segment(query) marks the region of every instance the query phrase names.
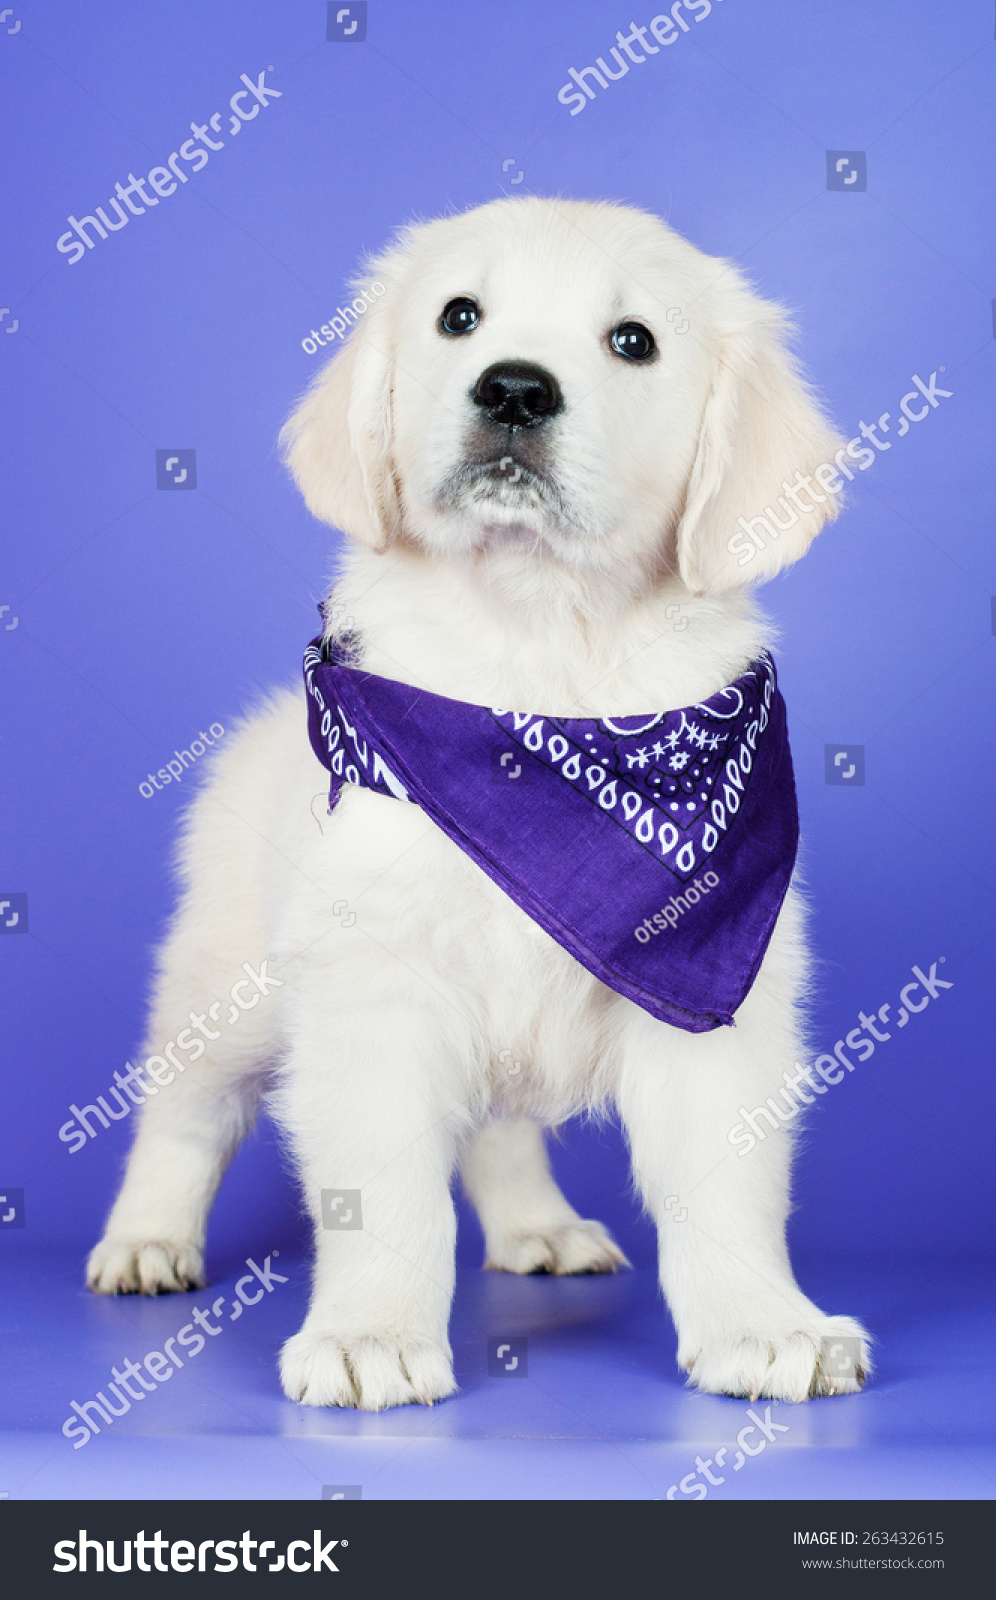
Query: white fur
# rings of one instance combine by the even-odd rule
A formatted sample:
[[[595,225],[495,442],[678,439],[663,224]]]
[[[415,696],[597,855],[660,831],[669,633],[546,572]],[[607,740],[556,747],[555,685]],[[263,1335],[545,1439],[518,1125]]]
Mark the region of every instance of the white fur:
[[[90,1256],[89,1283],[100,1292],[171,1290],[202,1282],[205,1221],[222,1171],[253,1116],[267,1062],[282,1062],[274,1104],[294,1150],[317,1241],[312,1306],[281,1362],[285,1393],[303,1403],[377,1407],[440,1398],[454,1391],[447,1327],[454,1276],[453,1172],[458,1162],[485,1229],[487,1266],[512,1271],[612,1271],[625,1260],[602,1226],[579,1218],[554,1185],[538,1126],[615,1103],[632,1149],[635,1181],[659,1227],[661,1280],[679,1335],[679,1362],[705,1391],[797,1400],[832,1390],[818,1360],[821,1339],[863,1333],[851,1319],[826,1317],[795,1285],[785,1246],[791,1134],[783,1130],[740,1159],[726,1138],[742,1104],[761,1104],[804,1051],[799,1011],[808,964],[799,898],[790,892],[756,982],[731,1027],[696,1036],[660,1023],[592,978],[500,891],[415,806],[348,787],[331,818],[314,802],[329,782],[307,745],[303,692],[278,693],[221,750],[187,821],[183,899],[162,954],[146,1048],[156,1051],[264,955],[284,983],[147,1106],[105,1237]],[[772,637],[726,547],[739,515],[754,516],[781,493],[781,480],[831,457],[837,442],[783,347],[784,319],[726,263],[703,256],[654,217],[606,205],[510,200],[406,231],[369,269],[386,286],[285,430],[290,466],[313,512],[354,536],[335,592],[337,625],[358,634],[370,669],[457,698],[569,716],[617,715],[695,703],[731,681]],[[537,449],[554,496],[507,479],[445,497],[478,420],[469,392],[479,372],[501,358],[538,361],[559,378],[566,409],[512,451]],[[802,554],[821,520],[815,511],[752,562],[749,577],[765,577]],[[641,367],[612,353],[607,337],[621,320],[643,321],[657,336],[659,358]],[[322,1228],[321,1189],[360,1188],[363,1231]],[[447,338],[436,325],[445,302],[471,294],[485,313],[474,333]],[[677,304],[692,326],[679,337],[665,314]],[[671,1221],[675,1195],[688,1218]]]

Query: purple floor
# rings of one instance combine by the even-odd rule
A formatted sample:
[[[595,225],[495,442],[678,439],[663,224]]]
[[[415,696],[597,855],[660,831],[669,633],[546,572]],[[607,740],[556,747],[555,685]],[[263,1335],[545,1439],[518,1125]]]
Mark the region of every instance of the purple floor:
[[[310,1499],[362,1489],[363,1498],[660,1498],[726,1444],[724,1482],[708,1489],[709,1498],[987,1499],[996,1493],[994,1283],[976,1264],[802,1263],[801,1281],[826,1308],[862,1315],[878,1340],[879,1371],[864,1395],[773,1407],[755,1406],[772,1438],[754,1432],[754,1451],[733,1474],[737,1434],[750,1425],[747,1402],[701,1396],[686,1390],[674,1365],[674,1336],[648,1271],[570,1280],[461,1272],[451,1333],[461,1395],[434,1408],[406,1407],[374,1415],[297,1407],[280,1397],[274,1367],[279,1343],[301,1322],[306,1266],[279,1257],[270,1264],[288,1278],[232,1318],[240,1266],[197,1295],[103,1300],[84,1294],[66,1257],[9,1250],[3,1313],[4,1412],[0,1421],[0,1493],[15,1498],[224,1498]],[[142,1360],[220,1298],[215,1334],[197,1354],[180,1345],[184,1366],[78,1449],[60,1432],[74,1399],[82,1405],[107,1385],[112,1365]],[[487,1376],[487,1339],[495,1334],[528,1339],[528,1376],[505,1379]]]

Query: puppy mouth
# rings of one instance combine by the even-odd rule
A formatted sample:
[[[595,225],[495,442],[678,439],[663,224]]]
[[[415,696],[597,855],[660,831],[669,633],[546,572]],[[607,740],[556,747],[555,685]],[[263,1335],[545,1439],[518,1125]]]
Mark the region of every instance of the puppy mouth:
[[[530,512],[539,513],[546,519],[551,517],[560,525],[573,522],[562,490],[554,477],[508,452],[489,460],[466,461],[452,471],[441,485],[436,498],[437,508],[443,510],[488,510],[498,513],[501,521]]]

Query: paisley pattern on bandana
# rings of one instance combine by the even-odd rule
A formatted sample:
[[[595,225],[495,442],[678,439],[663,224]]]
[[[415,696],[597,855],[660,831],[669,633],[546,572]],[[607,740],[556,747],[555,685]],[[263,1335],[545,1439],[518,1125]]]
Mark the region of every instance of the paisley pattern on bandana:
[[[753,768],[758,739],[766,732],[776,679],[770,656],[763,655],[740,681],[691,709],[648,716],[597,720],[560,719],[494,710],[491,714],[514,741],[541,760],[686,883],[702,869],[739,810]]]
[[[762,653],[734,683],[692,707],[617,718],[567,719],[472,705],[376,676],[355,664],[348,640],[329,645],[319,637],[307,649],[304,660],[311,744],[331,776],[330,807],[335,807],[344,782],[417,805],[520,907],[600,980],[659,1019],[695,1033],[730,1024],[755,979],[791,877],[798,840],[798,818],[784,707],[771,657]]]

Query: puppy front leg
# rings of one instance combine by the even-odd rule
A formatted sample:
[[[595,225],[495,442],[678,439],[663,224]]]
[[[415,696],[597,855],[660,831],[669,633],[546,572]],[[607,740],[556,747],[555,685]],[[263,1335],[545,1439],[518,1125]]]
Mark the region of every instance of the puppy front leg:
[[[219,1071],[192,1068],[188,1075],[164,1087],[143,1107],[122,1187],[108,1219],[103,1237],[89,1255],[86,1280],[93,1291],[106,1294],[141,1292],[147,1294],[178,1291],[205,1285],[203,1249],[208,1213],[227,1164],[256,1116],[262,1082],[258,1075],[226,1076]]]
[[[198,918],[206,914],[199,905],[179,921],[162,955],[162,967],[142,1061],[152,1056],[160,1062],[158,1086],[149,1073],[122,1080],[136,1101],[148,1097],[136,1116],[137,1128],[123,1183],[107,1221],[103,1237],[90,1254],[86,1272],[89,1288],[101,1293],[178,1291],[205,1284],[203,1253],[207,1216],[227,1164],[256,1117],[267,1061],[277,1046],[280,996],[266,994],[240,1013],[233,1001],[219,1002],[244,971],[239,961],[259,950],[261,939],[243,930],[241,946],[231,929],[227,948],[212,947]],[[174,1040],[193,1037],[190,1015],[200,1016],[199,1054],[179,1055]],[[279,982],[257,958],[257,968],[277,986]],[[118,1091],[117,1103],[127,1109],[129,1102]]]
[[[286,1396],[303,1404],[353,1406],[371,1410],[444,1398],[455,1390],[447,1328],[455,1275],[455,1213],[449,1186],[458,1132],[468,1118],[455,1074],[446,1073],[447,1052],[440,1037],[428,1038],[417,1004],[376,1001],[358,1018],[326,1027],[312,1005],[306,1006],[307,1029],[293,1048],[278,1108],[296,1146],[308,1208],[314,1218],[316,1254],[311,1305],[301,1330],[283,1346],[280,1375]]]
[[[852,1318],[826,1316],[796,1285],[784,1237],[789,1204],[790,1133],[781,1125],[742,1157],[727,1136],[741,1119],[739,1106],[755,1107],[783,1087],[782,1068],[792,1068],[797,1052],[789,1031],[755,990],[737,1015],[737,1027],[694,1036],[665,1028],[642,1015],[629,1021],[618,1098],[633,1154],[634,1174],[658,1227],[661,1283],[679,1334],[678,1360],[700,1389],[713,1393],[801,1401],[812,1395],[858,1390],[870,1368],[867,1334]]]

